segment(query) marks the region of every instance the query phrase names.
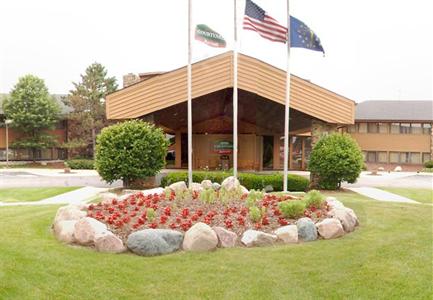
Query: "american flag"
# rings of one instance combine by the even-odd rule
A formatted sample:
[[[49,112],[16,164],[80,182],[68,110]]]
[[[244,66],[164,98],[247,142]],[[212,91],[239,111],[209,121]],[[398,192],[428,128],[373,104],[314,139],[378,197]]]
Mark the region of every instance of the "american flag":
[[[271,17],[260,7],[256,4],[250,0],[246,0],[245,13],[243,23],[243,29],[255,31],[262,37],[272,41],[277,42],[286,43],[287,39],[287,28],[279,24],[275,19]]]

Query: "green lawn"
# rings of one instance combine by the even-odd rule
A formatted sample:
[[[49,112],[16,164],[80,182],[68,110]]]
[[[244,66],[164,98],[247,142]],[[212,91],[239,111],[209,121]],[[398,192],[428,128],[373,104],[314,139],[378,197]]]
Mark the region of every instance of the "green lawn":
[[[403,196],[419,202],[426,203],[433,203],[433,190],[431,189],[427,189],[407,188],[397,188],[385,187],[380,189]]]
[[[169,255],[149,258],[126,254],[116,255],[97,253],[90,249],[62,245],[56,241],[50,231],[50,225],[58,207],[0,207],[0,299],[226,299],[432,299],[432,210],[425,206],[374,201],[348,192],[334,194],[359,215],[361,225],[356,231],[340,239],[274,247],[222,249],[211,253],[192,253],[180,252]]]
[[[40,188],[4,188],[0,189],[0,202],[9,202],[30,201],[36,201],[55,196],[64,193],[78,189],[80,187],[42,187]]]

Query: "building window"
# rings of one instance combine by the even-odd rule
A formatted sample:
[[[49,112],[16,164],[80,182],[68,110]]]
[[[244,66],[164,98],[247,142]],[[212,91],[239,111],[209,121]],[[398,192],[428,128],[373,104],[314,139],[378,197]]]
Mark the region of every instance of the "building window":
[[[413,164],[421,164],[421,157],[420,153],[417,153],[414,152],[410,153],[410,163]]]
[[[422,158],[422,162],[424,163],[431,160],[431,154],[429,153],[423,153],[422,156],[423,154]]]
[[[387,152],[382,151],[378,151],[380,152],[377,152],[377,162],[382,163],[387,163],[388,161]]]
[[[399,152],[390,152],[389,157],[389,162],[392,163],[399,163]]]
[[[425,123],[423,125],[423,134],[431,134],[431,126],[432,128],[431,124]]]
[[[374,151],[368,151],[367,154],[367,162],[371,163],[375,163],[377,161],[376,158],[376,152]]]
[[[356,125],[350,125],[347,127],[348,133],[356,133]]]
[[[379,131],[379,133],[383,133],[381,134],[386,133],[387,135],[388,131],[388,123],[378,123]]]
[[[421,134],[422,132],[422,124],[418,123],[412,123],[411,126],[411,133],[414,134]]]
[[[400,124],[398,123],[391,123],[390,133],[391,132],[393,134],[399,134],[400,132]]]
[[[367,133],[367,123],[358,123],[358,132],[361,133]]]
[[[378,124],[376,123],[369,123],[367,124],[368,130],[367,129],[368,133],[378,133]]]
[[[410,134],[411,132],[411,128],[410,123],[401,123],[400,126],[400,133],[403,134]]]
[[[364,162],[368,161],[367,160],[367,152],[366,151],[362,151],[362,154]]]

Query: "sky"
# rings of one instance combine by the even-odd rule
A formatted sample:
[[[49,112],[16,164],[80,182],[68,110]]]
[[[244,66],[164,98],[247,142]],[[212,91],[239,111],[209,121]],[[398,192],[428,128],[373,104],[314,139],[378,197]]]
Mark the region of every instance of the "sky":
[[[121,87],[123,74],[173,70],[187,64],[187,0],[76,0],[72,1],[54,0],[2,0],[0,4],[1,17],[0,22],[0,93],[8,93],[20,77],[26,74],[32,74],[43,78],[51,93],[68,93],[88,65],[94,62],[102,63],[107,69],[110,76],[116,76]],[[290,14],[307,24],[320,38],[327,54],[292,47],[290,58],[290,72],[358,102],[369,100],[432,100],[433,94],[433,0],[327,0],[290,0]],[[192,53],[194,62],[233,49],[234,0],[192,0],[193,24],[204,23],[225,37],[229,46],[225,49],[211,48],[197,41],[193,43]],[[287,48],[283,44],[271,42],[260,37],[254,32],[243,30],[241,25],[245,0],[237,0],[239,51],[281,68],[286,69]],[[270,15],[285,26],[287,12],[285,0],[254,0]]]

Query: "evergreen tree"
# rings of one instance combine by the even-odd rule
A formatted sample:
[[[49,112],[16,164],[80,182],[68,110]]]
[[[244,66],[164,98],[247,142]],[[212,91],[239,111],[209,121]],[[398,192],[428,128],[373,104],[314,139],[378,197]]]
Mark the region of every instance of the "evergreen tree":
[[[46,130],[53,129],[59,118],[60,108],[55,99],[50,95],[46,86],[43,80],[33,75],[27,75],[20,78],[3,104],[3,108],[6,119],[10,119],[14,122],[10,126],[16,129],[23,134],[20,138],[12,143],[10,147],[17,148],[31,149],[34,161],[36,157],[36,150],[53,147],[58,143],[54,136],[47,134]]]
[[[108,125],[105,112],[105,98],[107,94],[114,92],[117,88],[116,77],[107,77],[107,71],[104,66],[98,63],[94,63],[85,70],[85,74],[81,74],[81,81],[77,83],[73,82],[74,88],[64,100],[64,103],[72,108],[72,112],[68,116],[69,121],[68,132],[69,141],[63,147],[73,149],[88,149],[87,154],[93,157],[95,152],[96,136],[102,128]]]

